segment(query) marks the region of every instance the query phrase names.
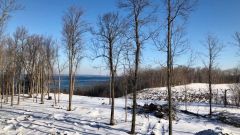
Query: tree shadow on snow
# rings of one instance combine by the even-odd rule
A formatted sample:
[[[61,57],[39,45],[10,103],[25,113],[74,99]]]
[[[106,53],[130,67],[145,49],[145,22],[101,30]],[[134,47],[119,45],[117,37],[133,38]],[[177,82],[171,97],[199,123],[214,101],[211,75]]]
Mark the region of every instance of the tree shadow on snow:
[[[82,120],[79,118],[75,118],[68,115],[69,116],[63,116],[63,119],[58,119],[54,118],[52,114],[41,112],[35,112],[22,109],[19,109],[15,108],[15,110],[9,110],[13,108],[4,108],[6,109],[1,109],[2,112],[9,113],[15,115],[16,117],[20,116],[25,115],[28,117],[32,117],[34,119],[31,121],[26,119],[18,122],[19,123],[29,122],[30,123],[29,126],[23,126],[24,128],[35,131],[38,131],[44,134],[48,134],[50,133],[45,131],[47,130],[43,130],[39,129],[39,126],[43,127],[48,130],[55,128],[57,132],[58,131],[79,132],[79,133],[84,134],[96,135],[97,134],[93,132],[95,131],[95,132],[101,129],[108,133],[114,132],[128,132],[128,130],[118,128],[114,128],[106,122],[100,122],[92,120]],[[90,128],[91,129],[87,128],[83,128],[84,126],[89,126]],[[63,125],[70,125],[73,127],[66,126]],[[33,123],[37,121],[40,122],[38,123]],[[92,130],[91,128],[95,129],[97,130]],[[73,125],[74,126],[76,127],[74,129]],[[42,124],[38,124],[40,123],[44,123]],[[86,132],[83,130],[87,130]],[[77,125],[74,124],[78,123],[77,124]],[[50,126],[47,125],[50,124]],[[36,128],[34,127],[35,125],[36,127]]]

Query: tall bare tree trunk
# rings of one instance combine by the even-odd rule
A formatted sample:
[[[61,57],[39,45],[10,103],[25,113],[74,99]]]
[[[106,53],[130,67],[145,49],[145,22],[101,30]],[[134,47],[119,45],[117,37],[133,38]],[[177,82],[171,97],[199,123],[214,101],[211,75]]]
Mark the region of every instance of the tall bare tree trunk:
[[[14,82],[15,84],[14,80],[15,72],[13,75],[12,81],[12,85],[11,98],[11,106],[13,106],[14,96],[14,91],[15,87]]]
[[[40,82],[41,86],[41,104],[44,104],[44,85],[43,72],[43,67],[41,67],[41,78],[40,76],[41,80],[41,84]]]
[[[139,24],[137,16],[135,14],[135,41],[136,45],[137,49],[136,47],[135,58],[135,69],[134,73],[133,88],[133,105],[132,114],[132,118],[131,133],[134,134],[135,134],[135,130],[136,116],[136,105],[137,107],[136,99],[137,83],[138,75],[139,59],[140,55],[140,51],[141,47],[139,39],[139,34],[138,30],[139,30],[138,22]]]
[[[33,81],[32,86],[32,97],[34,103],[34,99],[35,87],[35,82],[36,81],[32,80]]]
[[[29,98],[32,98],[33,90],[33,77],[31,81],[30,79],[30,83],[29,94]]]
[[[3,90],[2,88],[1,100],[1,107],[2,109],[2,105],[3,101],[2,101],[4,97],[3,94],[4,96]]]
[[[184,95],[185,107],[186,112],[187,110],[187,101],[188,103],[187,98],[187,86],[185,85],[187,85],[185,81],[184,89],[184,93],[185,97]]]
[[[6,95],[6,103],[8,103],[8,101],[10,90],[11,89],[10,86],[9,82],[7,80],[7,84]]]
[[[31,96],[29,96],[30,94],[30,89],[31,85],[30,87],[31,83],[30,81],[27,86],[26,91],[29,97]],[[26,87],[26,84],[25,85]]]
[[[61,79],[60,74],[59,72],[58,81],[58,103],[60,103],[60,97],[61,83]]]
[[[38,102],[38,96],[40,92],[40,87],[41,83],[40,79],[41,81],[40,75],[41,77],[40,73],[41,75],[40,71],[40,67],[39,66],[38,71],[37,84],[37,91],[36,102]]]
[[[35,97],[35,102],[37,103],[38,90],[38,76],[36,79],[35,90],[36,88],[35,92],[36,90]]]
[[[4,97],[3,94],[4,96],[4,73],[2,73],[2,78],[1,91],[1,98],[0,96],[1,100],[1,109],[2,107],[2,102],[4,101],[2,101]]]
[[[54,92],[54,104],[56,107],[57,103],[56,94],[57,89],[55,89]]]
[[[69,78],[70,76],[69,81],[70,79],[69,88],[69,104],[68,111],[71,111],[72,109],[72,102],[73,88],[73,73],[72,69],[73,71],[72,66],[73,68],[72,61],[72,56],[68,56],[70,57],[69,60],[70,63],[69,68]]]
[[[112,83],[111,76],[112,76],[111,73],[112,74],[110,70],[110,77],[109,80],[110,78],[109,83],[109,106],[111,103],[111,96],[112,94],[111,95],[112,91],[112,85],[111,87]]]
[[[20,97],[21,91],[20,93],[21,90],[20,85],[21,87],[21,82],[19,80],[18,87],[18,96],[17,105],[21,104],[20,103]]]
[[[48,95],[48,99],[50,99],[50,73],[48,68],[48,86],[47,91],[48,89],[47,93]]]
[[[168,28],[167,35],[167,81],[168,97],[168,104],[169,110],[168,108],[169,112],[168,111],[169,119],[169,135],[172,135],[172,104],[171,89],[172,81],[171,83],[172,79],[171,80],[172,74],[171,75],[172,68],[171,70],[172,66],[172,59],[171,54],[172,56],[171,39],[171,5],[170,0],[168,0],[168,16],[167,21],[168,19],[167,30]]]
[[[209,101],[210,109],[209,112],[211,118],[212,115],[212,76],[210,75],[212,75],[211,71],[212,73],[211,69],[212,71],[212,66],[210,62],[209,67],[209,74],[208,74],[209,88],[210,93],[209,96]],[[210,59],[210,61],[211,61],[211,60]]]
[[[25,76],[24,78],[23,82],[24,80],[23,84],[22,93],[22,98],[23,96],[22,100],[24,100],[25,88],[26,87],[25,80]]]
[[[114,86],[114,78],[115,74],[113,70],[112,72],[111,79],[111,105],[112,103],[111,108],[111,112],[110,125],[114,125],[115,124],[114,119],[114,107],[115,103],[114,98],[115,100]]]
[[[127,83],[126,82],[125,87],[125,122],[127,122],[127,93],[128,95],[127,89],[127,85],[126,87]]]

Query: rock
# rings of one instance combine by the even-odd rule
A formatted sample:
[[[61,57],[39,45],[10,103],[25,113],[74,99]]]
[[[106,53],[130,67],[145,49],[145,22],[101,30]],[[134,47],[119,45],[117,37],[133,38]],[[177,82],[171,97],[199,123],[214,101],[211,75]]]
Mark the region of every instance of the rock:
[[[158,118],[164,118],[164,113],[159,111],[157,111],[153,114]]]
[[[161,118],[168,119],[168,113],[169,109],[168,108],[168,104],[160,105],[155,104],[151,103],[148,105],[149,104],[144,104],[144,106],[139,106],[139,105],[137,106],[138,110],[138,113],[141,114],[151,113],[158,118]],[[176,118],[176,105],[171,106],[173,107],[172,116],[173,120],[177,119]]]
[[[47,100],[52,100],[52,96],[49,96]]]
[[[149,111],[152,111],[150,112],[157,110],[157,105],[156,105],[152,103],[148,106]]]
[[[220,135],[220,133],[213,131],[215,130],[208,129],[206,130],[204,130],[197,133],[194,135]]]

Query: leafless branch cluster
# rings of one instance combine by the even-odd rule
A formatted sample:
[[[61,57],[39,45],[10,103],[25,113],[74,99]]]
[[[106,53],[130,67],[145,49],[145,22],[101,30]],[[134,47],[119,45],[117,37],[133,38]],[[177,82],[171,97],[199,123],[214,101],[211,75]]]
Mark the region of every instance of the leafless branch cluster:
[[[234,41],[235,39],[236,44],[240,51],[240,32],[236,32],[234,36]],[[240,53],[237,54],[240,55]]]
[[[19,4],[18,4],[16,0],[0,0],[0,40],[3,35],[4,30],[7,23],[7,22],[11,16],[12,12],[23,9],[23,6]]]

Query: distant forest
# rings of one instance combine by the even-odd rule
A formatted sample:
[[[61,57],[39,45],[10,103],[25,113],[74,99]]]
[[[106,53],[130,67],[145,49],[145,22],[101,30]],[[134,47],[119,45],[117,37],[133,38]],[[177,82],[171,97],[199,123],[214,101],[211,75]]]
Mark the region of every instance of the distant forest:
[[[198,67],[194,68],[190,68],[186,66],[178,66],[174,68],[173,72],[174,72],[172,80],[173,84],[173,86],[178,85],[182,85],[192,83],[208,83],[208,68],[202,68]],[[166,72],[167,68],[165,67],[161,67],[163,68],[159,68],[153,69],[152,68],[146,69],[141,69],[139,72],[139,77],[138,90],[141,90],[145,88],[160,87],[164,87],[168,84],[166,84],[167,79]],[[212,71],[213,79],[213,83],[215,84],[228,83],[238,83],[240,80],[240,70],[237,68],[230,69],[226,70],[222,70],[218,68],[217,68]],[[76,92],[75,90],[75,94],[88,96],[105,97],[109,97],[109,84],[107,83],[105,84],[100,84],[95,86],[91,88],[81,88],[85,90],[80,90],[80,87]],[[128,93],[132,93],[131,89],[132,89],[130,85],[126,85],[126,84],[130,84],[131,78],[132,77],[129,73],[124,75],[120,75],[116,81],[115,87],[116,91],[115,96],[118,97],[124,96],[125,92],[123,86],[125,87],[127,86]]]

